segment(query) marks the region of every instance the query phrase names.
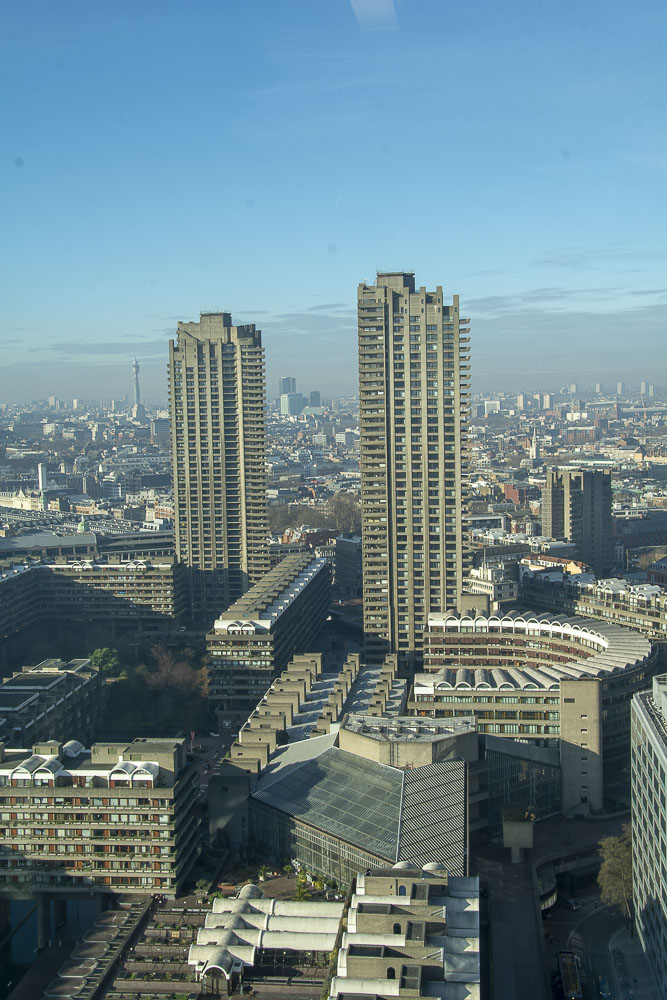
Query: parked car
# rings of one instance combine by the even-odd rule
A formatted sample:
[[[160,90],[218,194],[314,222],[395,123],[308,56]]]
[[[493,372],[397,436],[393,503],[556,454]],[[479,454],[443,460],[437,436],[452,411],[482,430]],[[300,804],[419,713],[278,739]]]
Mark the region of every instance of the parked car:
[[[597,981],[598,985],[598,993],[601,998],[611,998],[612,995],[607,978],[604,976],[600,976]]]

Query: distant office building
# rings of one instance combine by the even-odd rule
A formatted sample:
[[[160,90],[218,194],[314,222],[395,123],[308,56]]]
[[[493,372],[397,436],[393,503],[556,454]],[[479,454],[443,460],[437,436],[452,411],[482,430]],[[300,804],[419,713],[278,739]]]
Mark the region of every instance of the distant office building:
[[[151,420],[150,426],[151,430],[151,436],[156,444],[167,445],[170,439],[170,422],[168,418],[160,417],[156,417]]]
[[[321,405],[321,396],[320,391],[316,390],[311,390],[309,397],[309,403],[310,407],[319,408]]]
[[[576,383],[570,383],[568,387],[569,392],[572,396],[578,392],[578,384]]]
[[[42,493],[46,490],[47,486],[47,467],[45,463],[39,463],[37,467],[38,477],[38,490]]]
[[[601,382],[596,382],[595,385],[595,393],[598,394],[602,394],[604,391],[604,384]]]
[[[621,396],[625,395],[626,389],[626,383],[623,381],[618,381],[616,385],[616,391],[617,395]]]
[[[631,758],[632,854],[634,913],[638,936],[661,997],[667,996],[667,912],[665,906],[667,855],[665,833],[667,826],[667,673],[653,678],[651,691],[634,695],[632,706]]]
[[[331,590],[331,570],[327,560],[314,557],[311,553],[287,555],[241,598],[218,617],[207,637],[209,697],[225,720],[239,725],[246,719],[273,679],[295,654],[308,651],[323,624],[329,609]]]
[[[575,545],[577,557],[592,566],[597,576],[608,576],[613,565],[611,472],[594,470],[573,470],[552,468],[548,471],[542,501],[542,534],[554,539],[563,539]]]
[[[301,393],[291,393],[281,394],[280,399],[280,411],[281,415],[298,415],[304,410],[304,399]]]
[[[500,400],[485,400],[483,406],[484,404],[484,415],[487,416],[501,412],[501,404]]]
[[[21,822],[3,821],[3,861],[0,870],[0,900],[37,892],[49,903],[48,891],[102,893],[177,894],[199,851],[199,826],[195,805],[197,794],[196,768],[188,762],[183,739],[136,739],[131,743],[99,743],[86,750],[78,740],[36,742],[31,749],[12,750],[0,747],[0,784],[5,794],[11,789],[12,808],[21,815]]]
[[[519,592],[518,582],[505,573],[501,567],[490,565],[484,565],[477,568],[471,568],[465,585],[467,593],[471,595],[485,595],[488,601],[488,610],[493,613],[502,613],[516,606]]]
[[[335,573],[336,589],[339,594],[349,597],[361,597],[363,580],[362,573],[362,540],[360,535],[341,535],[335,539]]]
[[[551,410],[553,405],[553,398],[551,393],[545,393],[542,397],[542,408],[545,410]]]
[[[644,396],[648,394],[648,382],[644,380],[643,379],[640,383],[640,395]]]
[[[526,408],[526,397],[524,393],[519,393],[516,398],[517,410],[523,412]]]
[[[124,494],[123,484],[121,480],[112,475],[108,475],[103,478],[100,484],[100,490],[102,498],[112,500],[121,500]]]
[[[258,580],[268,568],[265,452],[266,454],[264,353],[260,333],[254,325],[233,326],[230,313],[204,313],[198,322],[179,322],[177,342],[170,341],[169,380],[176,556],[189,568],[192,613],[200,619],[211,620]]]
[[[279,380],[279,396],[296,393],[296,379],[292,377],[281,377]]]
[[[335,433],[335,443],[348,447],[352,447],[358,439],[358,435],[354,431],[347,430]]]
[[[360,284],[358,294],[359,381],[360,405],[364,627],[367,657],[380,661],[388,650],[397,652],[404,663],[416,662],[421,656],[421,636],[429,610],[456,607],[467,566],[463,540],[464,499],[463,486],[469,391],[469,322],[460,317],[458,295],[446,305],[441,286],[431,292],[415,287],[414,273],[378,273],[375,285]]]

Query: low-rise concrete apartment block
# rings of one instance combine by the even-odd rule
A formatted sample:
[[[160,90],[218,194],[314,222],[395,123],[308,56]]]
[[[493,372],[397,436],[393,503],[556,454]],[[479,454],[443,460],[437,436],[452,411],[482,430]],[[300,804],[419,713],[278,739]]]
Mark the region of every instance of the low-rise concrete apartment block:
[[[260,887],[246,884],[233,899],[216,898],[188,953],[188,961],[207,996],[235,994],[244,981],[263,991],[267,970],[286,969],[295,975],[289,996],[320,996],[306,967],[323,966],[335,955],[334,974],[322,996],[334,1000],[438,997],[442,1000],[479,1000],[481,993],[481,942],[479,884],[476,878],[450,876],[441,865],[429,864],[422,869],[407,862],[372,872],[356,873],[349,907],[343,902],[291,901],[265,897]]]
[[[629,626],[643,633],[658,642],[667,643],[667,592],[655,584],[633,584],[623,579],[614,578],[595,580],[588,577],[581,579],[577,575],[525,567],[521,569],[521,591],[522,605],[579,615]]]
[[[603,806],[604,788],[628,762],[630,727],[630,703],[634,693],[645,688],[657,668],[658,657],[649,639],[632,629],[582,618],[513,611],[501,617],[439,613],[430,614],[424,637],[424,671],[416,674],[409,709],[419,715],[445,719],[474,714],[480,733],[494,734],[559,748],[562,773],[562,810],[599,811]]]
[[[221,719],[238,726],[247,718],[274,678],[287,664],[292,656],[313,648],[313,643],[328,613],[331,590],[331,570],[327,560],[314,557],[309,552],[286,557],[218,618],[207,638],[209,685],[209,697],[217,706]]]
[[[130,623],[138,629],[150,632],[169,630],[180,623],[185,611],[187,599],[184,567],[171,557],[160,559],[139,559],[123,560],[117,557],[103,559],[85,559],[42,566],[40,585],[43,606],[50,617],[58,619],[63,616],[76,620],[80,618],[100,620],[119,625]]]
[[[2,652],[28,628],[36,624],[39,619],[40,609],[40,599],[35,572],[30,565],[21,565],[0,570],[0,662],[2,662]]]
[[[197,787],[195,766],[187,760],[183,739],[136,739],[131,743],[97,743],[87,750],[76,740],[36,742],[31,749],[7,749],[0,745],[0,898],[24,897],[43,892],[156,893],[175,895],[199,851],[198,822],[194,807]]]
[[[79,622],[104,624],[115,632],[130,628],[150,633],[159,633],[173,630],[180,622],[186,607],[184,568],[171,557],[124,559],[118,555],[105,558],[83,558],[69,561],[26,563],[0,570],[0,651],[9,649],[11,642],[27,630],[51,622]]]
[[[443,1000],[478,1000],[481,996],[481,946],[479,882],[477,878],[450,876],[441,864],[428,864],[423,868],[404,862],[382,870],[358,874],[337,958],[336,972],[330,984],[328,1000],[348,1000],[365,997],[437,997]]]
[[[657,985],[657,995],[667,997],[667,674],[653,678],[652,690],[634,696],[632,706],[632,761],[631,772],[633,887],[635,920],[638,936]]]
[[[29,746],[39,740],[64,739],[68,733],[77,732],[87,741],[92,738],[102,713],[104,700],[104,680],[88,659],[78,659],[65,662],[59,659],[47,659],[34,666],[24,666],[21,671],[4,680],[0,686],[0,740],[6,747]]]

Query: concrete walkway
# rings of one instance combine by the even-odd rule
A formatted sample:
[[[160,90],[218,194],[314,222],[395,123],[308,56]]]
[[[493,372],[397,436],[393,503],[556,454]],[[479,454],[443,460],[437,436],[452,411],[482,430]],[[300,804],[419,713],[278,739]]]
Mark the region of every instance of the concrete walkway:
[[[37,957],[35,962],[21,979],[9,995],[8,1000],[37,1000],[43,996],[44,989],[57,975],[59,969],[70,956],[74,942],[71,941],[61,946],[55,945],[46,949]]]
[[[622,1000],[662,1000],[655,986],[638,938],[636,934],[631,938],[628,930],[624,928],[615,933],[609,943],[610,958],[614,976],[616,989],[615,994]]]

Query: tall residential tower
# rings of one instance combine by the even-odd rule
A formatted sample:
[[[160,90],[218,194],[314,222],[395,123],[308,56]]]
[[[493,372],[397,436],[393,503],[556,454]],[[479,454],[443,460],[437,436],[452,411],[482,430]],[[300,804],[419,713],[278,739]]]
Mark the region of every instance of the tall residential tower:
[[[169,385],[176,556],[190,568],[190,592],[193,617],[211,621],[240,596],[268,570],[265,452],[266,448],[264,355],[260,331],[253,325],[233,326],[230,313],[203,313],[199,322],[178,322],[177,341],[170,341]]]
[[[422,636],[429,612],[456,608],[467,566],[463,539],[465,454],[469,388],[469,321],[460,318],[458,295],[446,305],[440,285],[432,292],[415,288],[414,273],[390,272],[377,274],[376,285],[359,284],[358,301],[364,632],[368,660],[378,659],[387,651],[398,652],[402,662],[409,667],[421,659]]]

